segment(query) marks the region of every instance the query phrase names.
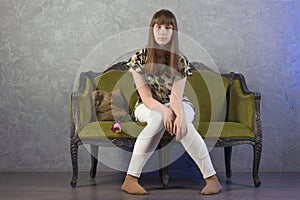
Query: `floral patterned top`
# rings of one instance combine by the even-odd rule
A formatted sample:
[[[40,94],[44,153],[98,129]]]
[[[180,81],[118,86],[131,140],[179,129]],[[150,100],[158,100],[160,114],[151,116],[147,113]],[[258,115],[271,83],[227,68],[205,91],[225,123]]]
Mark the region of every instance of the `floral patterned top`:
[[[152,94],[152,97],[163,104],[169,103],[173,83],[178,80],[192,75],[191,69],[187,60],[183,55],[179,55],[180,72],[178,75],[172,76],[170,74],[170,67],[165,65],[159,65],[155,68],[155,72],[150,74],[145,72],[144,69],[146,67],[147,49],[143,48],[134,54],[129,60],[127,64],[128,68],[134,70],[138,73],[144,76],[146,82],[149,86]],[[184,94],[183,101],[190,102]],[[138,102],[138,104],[142,102],[140,97]]]

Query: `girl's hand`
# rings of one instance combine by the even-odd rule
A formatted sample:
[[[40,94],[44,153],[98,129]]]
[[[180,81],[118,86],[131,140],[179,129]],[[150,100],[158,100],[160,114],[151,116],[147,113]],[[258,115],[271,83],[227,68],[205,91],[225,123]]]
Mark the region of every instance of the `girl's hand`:
[[[174,123],[172,132],[176,135],[176,141],[180,141],[185,135],[186,137],[187,131],[187,124],[186,117],[183,115],[178,115],[175,120]]]
[[[173,131],[172,133],[173,128],[173,124],[175,117],[175,116],[172,110],[166,107],[164,110],[163,114],[164,122],[164,126],[166,130],[171,134],[169,135],[174,135]]]

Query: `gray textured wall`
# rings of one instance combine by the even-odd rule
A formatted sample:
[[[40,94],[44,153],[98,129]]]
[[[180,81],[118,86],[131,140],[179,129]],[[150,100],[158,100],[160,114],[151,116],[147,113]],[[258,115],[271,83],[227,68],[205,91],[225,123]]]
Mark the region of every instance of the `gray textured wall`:
[[[108,0],[102,1],[90,0],[86,1],[72,0],[58,1],[46,0],[20,1],[0,0],[0,7],[0,114],[0,130],[1,134],[0,147],[0,170],[70,170],[69,141],[69,102],[73,81],[82,62],[92,49],[110,36],[134,28],[147,26],[154,12],[160,8],[169,8],[177,15],[180,32],[191,37],[205,48],[222,72],[236,71],[244,74],[250,89],[258,90],[262,95],[262,117],[264,140],[261,167],[261,171],[299,171],[300,135],[299,117],[300,105],[299,75],[300,57],[300,8],[299,1],[262,0],[236,0],[166,1],[124,1]],[[234,147],[233,160],[233,169],[238,170],[251,170],[252,150],[250,146]],[[223,170],[223,150],[215,149],[211,154],[217,170]],[[80,170],[87,170],[89,165],[89,157],[85,148],[80,148]],[[187,160],[186,168],[193,164]],[[109,169],[101,165],[104,171]]]

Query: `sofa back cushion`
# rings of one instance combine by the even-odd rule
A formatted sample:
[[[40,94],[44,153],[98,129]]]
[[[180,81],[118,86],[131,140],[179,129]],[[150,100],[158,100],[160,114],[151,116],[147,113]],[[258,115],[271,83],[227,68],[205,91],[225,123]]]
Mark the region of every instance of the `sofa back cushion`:
[[[193,70],[193,75],[190,77],[188,77],[185,91],[185,95],[190,99],[194,106],[195,110],[195,122],[224,121],[226,112],[226,93],[229,83],[228,79],[214,72],[207,70]],[[134,82],[132,76],[130,72],[126,70],[111,70],[98,76],[93,80],[97,90],[112,91],[116,89],[120,89],[129,105],[129,111],[131,112],[134,107],[138,97],[136,90],[134,86]]]
[[[195,110],[195,122],[211,122],[224,121],[226,113],[226,92],[229,84],[229,80],[225,77],[212,71],[206,70],[193,70],[193,75],[190,77],[188,77],[185,92],[186,96],[190,99],[194,106]]]

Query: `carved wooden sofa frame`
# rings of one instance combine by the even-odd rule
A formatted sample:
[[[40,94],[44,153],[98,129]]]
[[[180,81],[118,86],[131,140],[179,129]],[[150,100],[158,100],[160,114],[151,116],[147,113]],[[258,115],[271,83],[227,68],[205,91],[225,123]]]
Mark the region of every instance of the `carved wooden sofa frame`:
[[[243,95],[253,95],[254,114],[253,117],[253,128],[254,138],[212,138],[211,141],[215,147],[224,147],[225,166],[227,179],[230,179],[232,175],[231,164],[232,147],[237,145],[248,144],[253,147],[253,167],[252,172],[254,184],[255,187],[259,187],[261,183],[260,179],[258,175],[262,148],[262,135],[260,114],[261,94],[254,92],[250,92],[248,89],[243,75],[239,73],[234,73],[232,72],[228,74],[221,74],[228,79],[229,83],[227,94],[227,113],[230,100],[231,86],[234,81],[239,81]],[[71,94],[71,119],[70,150],[72,163],[73,173],[71,181],[71,186],[76,188],[78,176],[78,147],[84,143],[78,135],[79,130],[78,129],[78,95],[84,92],[87,80],[92,80],[97,76],[101,75],[102,73],[84,72],[80,74],[78,89]],[[99,141],[95,142],[91,141],[87,142],[85,140],[84,144],[90,144],[91,150],[91,161],[90,176],[91,180],[95,180],[98,160],[98,145],[105,146],[106,142]],[[110,140],[113,144],[121,148],[132,150],[136,139],[134,138],[117,138]],[[168,166],[160,168],[159,172],[164,189],[168,186],[169,179]],[[168,161],[168,153],[166,149],[160,153],[159,160],[162,164]],[[107,70],[104,73],[110,70],[127,70],[123,63],[117,63]],[[162,138],[159,144],[158,148],[161,148],[170,142],[171,138]],[[204,65],[197,63],[192,63],[193,68],[199,70],[205,69]],[[210,143],[209,138],[205,143]]]

